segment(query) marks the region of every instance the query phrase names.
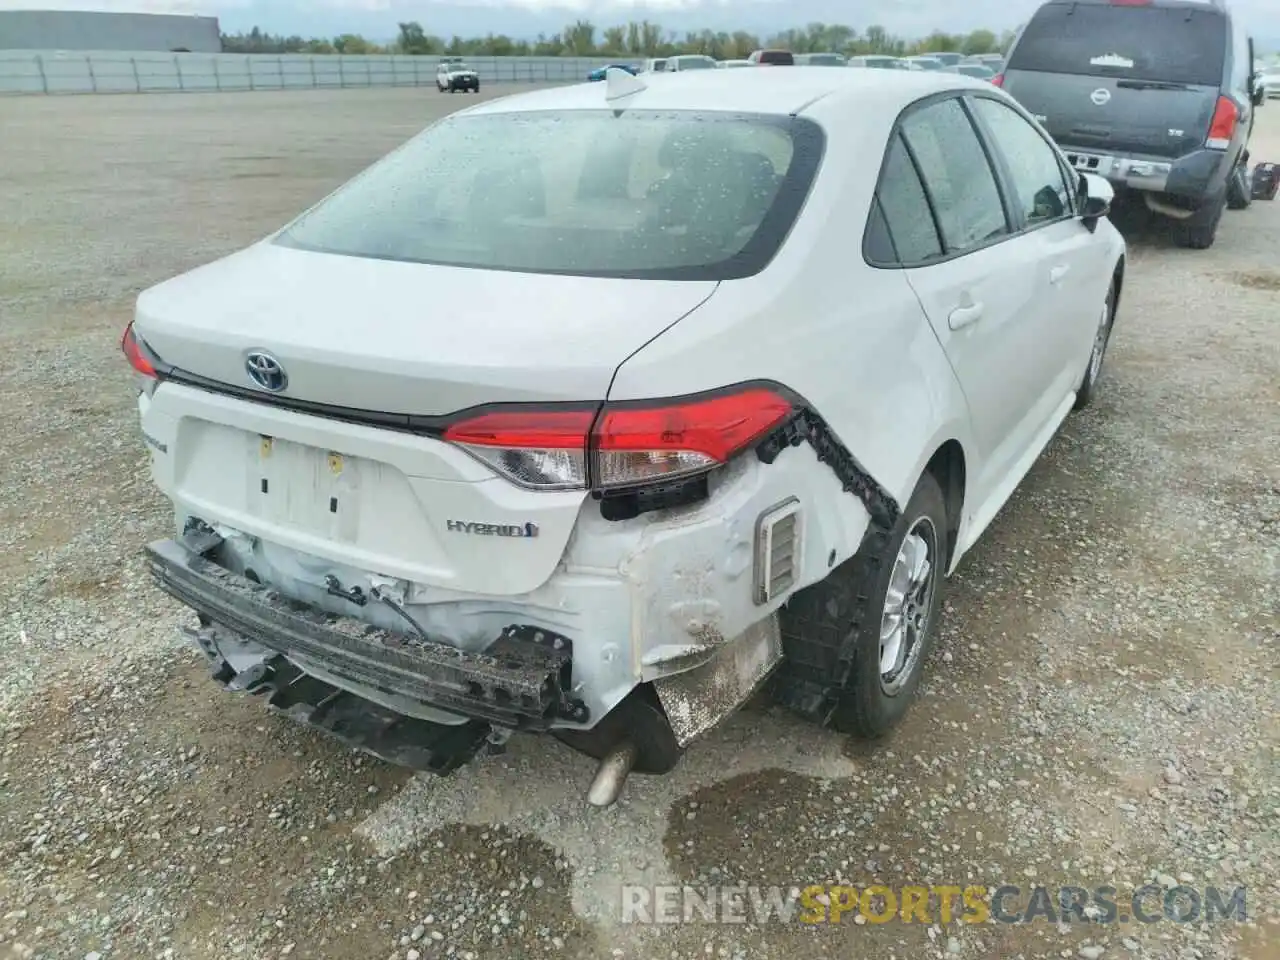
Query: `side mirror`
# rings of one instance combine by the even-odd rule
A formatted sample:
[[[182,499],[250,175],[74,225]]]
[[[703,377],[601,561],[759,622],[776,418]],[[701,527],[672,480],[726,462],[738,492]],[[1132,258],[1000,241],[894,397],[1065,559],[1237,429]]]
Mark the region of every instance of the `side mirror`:
[[[1098,221],[1109,213],[1115,196],[1114,189],[1108,180],[1095,174],[1080,173],[1081,198],[1080,217],[1087,228],[1091,231],[1095,230]]]
[[[1267,91],[1265,87],[1256,84],[1255,81],[1251,94],[1251,99],[1254,106],[1259,107],[1265,104],[1267,96]]]

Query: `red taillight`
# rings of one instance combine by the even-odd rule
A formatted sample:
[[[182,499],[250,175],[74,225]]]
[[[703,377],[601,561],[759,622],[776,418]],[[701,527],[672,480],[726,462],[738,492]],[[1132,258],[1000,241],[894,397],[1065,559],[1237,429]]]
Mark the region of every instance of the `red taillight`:
[[[482,413],[455,423],[444,431],[444,439],[460,445],[501,474],[524,486],[543,489],[585,489],[590,481],[601,489],[618,489],[699,473],[724,463],[769,432],[795,410],[790,400],[768,387],[752,387],[683,400],[624,403],[606,407],[598,415],[591,409],[559,410],[533,407]]]
[[[157,378],[157,373],[152,363],[137,337],[131,321],[124,331],[121,342],[121,349],[132,368],[141,375],[152,378]]]
[[[545,489],[584,489],[587,483],[586,454],[587,439],[596,414],[594,407],[563,410],[528,408],[484,413],[459,421],[446,429],[444,439],[462,446],[502,475],[524,486]]]
[[[1003,87],[1005,76],[1001,73],[996,75],[990,79],[990,83],[998,87]]]
[[[1234,101],[1227,97],[1219,96],[1205,143],[1206,148],[1224,150],[1228,148],[1232,139],[1239,116],[1239,110]]]
[[[595,409],[577,409],[566,411],[544,410],[510,410],[486,413],[461,421],[447,428],[443,438],[452,442],[470,445],[498,447],[558,449],[583,446],[595,416]]]
[[[792,403],[771,389],[755,387],[696,400],[653,405],[622,405],[606,408],[597,425],[593,441],[597,483],[604,488],[614,488],[697,472],[722,464],[768,432],[793,412]]]

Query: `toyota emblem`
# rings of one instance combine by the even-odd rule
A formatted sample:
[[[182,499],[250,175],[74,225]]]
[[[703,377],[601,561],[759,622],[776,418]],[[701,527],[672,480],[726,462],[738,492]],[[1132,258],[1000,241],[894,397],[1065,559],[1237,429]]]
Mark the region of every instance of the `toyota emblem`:
[[[288,386],[288,377],[282,365],[269,353],[262,351],[252,351],[247,354],[245,362],[245,369],[250,379],[256,384],[266,390],[275,393],[283,391]]]
[[[1102,106],[1109,102],[1111,95],[1110,91],[1105,88],[1098,88],[1091,93],[1090,98],[1095,105]]]

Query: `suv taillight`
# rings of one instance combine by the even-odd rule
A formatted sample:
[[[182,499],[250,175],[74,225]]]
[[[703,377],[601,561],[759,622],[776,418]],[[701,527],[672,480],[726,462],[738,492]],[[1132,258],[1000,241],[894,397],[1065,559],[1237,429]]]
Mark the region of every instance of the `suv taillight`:
[[[140,375],[153,379],[157,378],[157,373],[149,353],[134,331],[133,323],[129,322],[125,330],[121,342],[121,349],[132,368]]]
[[[1235,131],[1239,116],[1239,110],[1234,101],[1227,97],[1219,96],[1205,143],[1208,149],[1224,150],[1228,148]]]
[[[779,392],[763,386],[747,386],[713,394],[663,401],[631,401],[608,404],[598,412],[593,408],[509,408],[468,417],[448,427],[442,435],[520,486],[545,490],[594,488],[601,492],[640,487],[700,474],[723,464],[767,434],[795,411],[793,403]]]
[[[990,83],[998,87],[1003,87],[1005,78],[1003,73],[999,73],[990,79]]]

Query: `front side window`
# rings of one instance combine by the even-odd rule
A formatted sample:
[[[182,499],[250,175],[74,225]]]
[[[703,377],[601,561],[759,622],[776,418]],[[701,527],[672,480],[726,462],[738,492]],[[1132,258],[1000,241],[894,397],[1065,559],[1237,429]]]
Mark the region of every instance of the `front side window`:
[[[1073,197],[1065,179],[1055,150],[1032,125],[1007,105],[986,97],[975,99],[975,109],[990,130],[995,145],[1004,158],[1010,171],[1017,203],[1027,224],[1035,225],[1064,218],[1073,214]]]
[[[946,99],[912,111],[901,123],[902,133],[915,158],[938,220],[947,254],[957,254],[972,250],[1009,233],[1009,227],[994,173],[968,115],[957,99]]]
[[[758,273],[775,254],[797,217],[817,172],[825,142],[820,126],[802,118],[709,112],[580,110],[455,116],[436,124],[363,173],[282,231],[274,242],[295,248],[343,255],[476,268],[589,276],[667,279],[730,279]]]

